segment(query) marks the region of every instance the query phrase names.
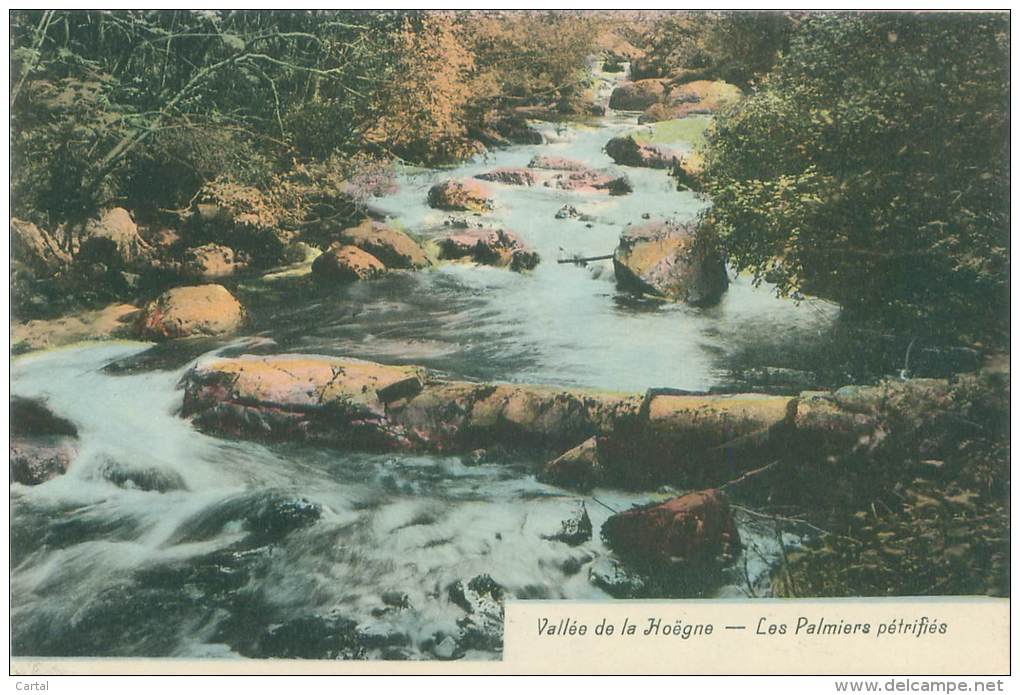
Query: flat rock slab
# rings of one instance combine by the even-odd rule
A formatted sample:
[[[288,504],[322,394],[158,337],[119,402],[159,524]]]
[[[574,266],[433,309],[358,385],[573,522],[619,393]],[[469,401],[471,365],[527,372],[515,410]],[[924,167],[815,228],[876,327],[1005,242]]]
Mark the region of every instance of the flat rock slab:
[[[565,448],[594,435],[611,432],[621,419],[637,415],[642,396],[542,386],[496,385],[430,379],[424,368],[409,366],[390,366],[349,358],[293,354],[289,355],[218,358],[201,362],[182,378],[185,391],[183,415],[192,416],[201,428],[228,435],[269,439],[317,440],[344,443],[363,448],[453,452],[465,452],[493,444],[524,448]]]
[[[128,304],[113,304],[99,310],[87,311],[55,319],[35,320],[12,324],[11,329],[12,352],[17,353],[53,348],[78,342],[93,340],[104,340],[129,337],[132,331],[132,323],[139,311],[138,307]]]
[[[425,370],[417,367],[389,366],[357,359],[286,354],[271,356],[247,355],[235,358],[223,358],[201,363],[189,374],[185,400],[185,411],[190,412],[200,408],[202,404],[227,400],[242,404],[272,406],[295,411],[320,409],[333,406],[362,406],[380,413],[387,399],[416,394],[421,388]]]

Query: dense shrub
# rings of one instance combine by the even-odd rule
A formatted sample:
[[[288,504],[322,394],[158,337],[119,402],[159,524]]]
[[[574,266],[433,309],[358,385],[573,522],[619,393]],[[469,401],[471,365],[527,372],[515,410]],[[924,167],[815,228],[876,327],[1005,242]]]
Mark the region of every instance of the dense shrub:
[[[972,339],[1002,336],[1007,313],[1009,168],[1007,147],[1009,127],[1008,17],[1001,14],[825,14],[801,21],[788,51],[760,90],[718,122],[711,138],[707,170],[708,190],[715,204],[708,218],[728,244],[731,264],[774,282],[782,294],[812,293],[840,302],[851,316],[864,316],[902,330],[927,334],[946,332]]]

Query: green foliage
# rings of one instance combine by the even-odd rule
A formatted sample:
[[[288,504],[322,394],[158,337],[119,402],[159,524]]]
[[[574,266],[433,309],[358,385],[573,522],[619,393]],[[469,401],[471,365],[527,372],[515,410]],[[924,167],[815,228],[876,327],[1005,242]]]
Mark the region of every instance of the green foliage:
[[[144,218],[163,208],[184,208],[202,187],[224,174],[239,185],[263,188],[294,166],[365,154],[398,156],[420,164],[455,160],[477,151],[472,137],[495,106],[574,99],[587,73],[585,58],[591,51],[590,21],[582,14],[397,11],[184,11],[180,10],[88,11],[46,10],[11,13],[13,191],[16,214],[51,226],[65,221],[77,225],[103,206],[128,205]]]
[[[667,14],[654,24],[646,34],[647,56],[631,66],[633,78],[689,75],[693,79],[720,79],[745,87],[773,68],[780,53],[786,49],[795,21],[791,14],[777,11],[765,12],[741,11],[724,12],[684,11]]]
[[[682,118],[656,122],[650,126],[647,132],[639,132],[634,135],[636,141],[646,144],[667,144],[684,143],[700,150],[707,142],[706,135],[714,120],[712,116],[702,115],[695,115]]]
[[[909,331],[931,334],[946,332],[972,339],[1002,336],[1008,277],[1008,130],[1009,126],[1008,17],[1000,15],[902,14],[825,14],[801,21],[789,49],[762,88],[717,122],[712,136],[707,176],[714,207],[708,218],[728,244],[731,264],[777,282],[780,293],[816,293],[841,303],[850,316],[864,315]]]
[[[914,402],[907,396],[894,394],[881,408],[879,433],[864,451],[844,455],[829,465],[829,476],[838,475],[843,482],[852,474],[857,481],[841,507],[833,513],[833,533],[820,537],[789,557],[791,563],[777,576],[779,594],[797,596],[952,595],[1009,595],[1009,388],[1007,375],[990,374],[962,378],[941,400]]]

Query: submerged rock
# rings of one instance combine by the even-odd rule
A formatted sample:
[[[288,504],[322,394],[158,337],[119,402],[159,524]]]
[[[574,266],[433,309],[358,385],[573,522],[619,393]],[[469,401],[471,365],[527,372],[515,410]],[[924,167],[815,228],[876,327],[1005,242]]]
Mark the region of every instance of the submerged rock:
[[[270,490],[246,493],[226,498],[200,510],[179,525],[169,540],[173,543],[190,543],[207,541],[220,535],[226,530],[235,534],[239,528],[247,532],[247,537],[231,546],[236,551],[249,551],[276,543],[290,534],[313,525],[320,519],[323,510],[319,504]]]
[[[473,649],[493,651],[502,649],[505,589],[485,573],[472,578],[466,585],[461,581],[456,581],[447,588],[448,599],[468,614],[457,621],[459,632],[456,644],[459,649]]]
[[[477,181],[470,179],[462,180],[448,180],[434,185],[428,192],[428,202],[431,207],[443,210],[456,211],[483,212],[493,209],[494,205],[489,189]]]
[[[12,436],[9,443],[10,461],[10,481],[27,485],[37,485],[66,473],[77,454],[77,448],[74,439],[66,437],[52,437],[28,438]]]
[[[631,228],[622,235],[613,259],[617,282],[623,288],[682,301],[693,306],[711,306],[719,301],[728,285],[725,263],[714,245],[700,242],[697,229],[690,225],[683,225],[668,221],[657,221]]]
[[[539,255],[530,249],[511,231],[500,229],[472,229],[442,238],[437,242],[440,249],[440,258],[447,260],[469,259],[479,264],[510,268],[515,271],[530,270],[539,263]]]
[[[559,541],[571,546],[576,546],[591,540],[593,527],[583,500],[574,511],[571,516],[562,522],[559,532],[543,537],[547,540]]]
[[[407,234],[383,223],[367,220],[358,225],[341,231],[338,240],[343,244],[357,247],[379,260],[386,268],[407,269],[415,269],[430,266],[430,261],[424,249]]]
[[[249,655],[263,658],[336,659],[359,659],[365,656],[355,621],[346,618],[334,616],[305,616],[290,620],[282,624],[271,627],[259,637],[255,653]]]
[[[603,524],[601,534],[609,546],[620,556],[645,565],[656,566],[668,565],[675,562],[700,563],[732,557],[740,542],[735,523],[726,500],[718,490],[707,490],[688,494],[660,504],[654,504],[615,514]]]
[[[221,285],[209,284],[200,286],[180,287],[169,290],[145,307],[137,327],[139,337],[151,340],[162,340],[195,336],[218,336],[234,333],[245,321],[245,311],[236,298]]]
[[[502,167],[476,175],[475,178],[486,181],[501,183],[506,185],[531,186],[537,182],[537,178],[534,172],[526,168],[518,168]]]
[[[56,415],[41,401],[33,399],[15,396],[10,398],[9,409],[9,419],[10,431],[14,434],[31,436],[50,435],[77,436],[77,428],[72,422]]]
[[[56,415],[41,401],[12,396],[10,403],[10,481],[28,485],[36,485],[64,474],[77,454],[77,428],[69,421]]]
[[[645,591],[645,581],[638,575],[631,572],[619,562],[610,558],[603,557],[595,560],[589,569],[588,579],[591,583],[615,598],[622,599],[642,597]]]
[[[155,466],[145,467],[138,467],[115,461],[108,461],[101,469],[100,473],[104,479],[121,488],[164,493],[179,490],[186,490],[187,486],[182,476],[177,471],[161,469]]]
[[[337,283],[348,283],[375,278],[386,272],[386,267],[381,261],[371,254],[355,246],[346,245],[342,242],[336,242],[327,250],[316,258],[311,265],[313,277],[326,282]]]

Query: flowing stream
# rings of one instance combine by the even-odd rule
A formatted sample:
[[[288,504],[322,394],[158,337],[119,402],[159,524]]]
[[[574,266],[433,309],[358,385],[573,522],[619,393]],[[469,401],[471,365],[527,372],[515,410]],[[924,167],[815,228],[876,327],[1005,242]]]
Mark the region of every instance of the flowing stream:
[[[498,634],[464,639],[464,620],[482,620],[466,611],[451,585],[488,574],[509,599],[612,599],[588,574],[617,570],[597,532],[611,511],[671,496],[672,490],[637,493],[600,489],[584,496],[539,483],[533,475],[541,461],[521,460],[474,464],[455,457],[360,454],[326,448],[224,440],[201,434],[177,414],[181,404],[180,377],[200,352],[296,352],[345,355],[392,363],[420,364],[459,378],[580,386],[639,392],[651,387],[707,389],[724,385],[733,347],[769,337],[808,341],[832,324],[836,308],[820,302],[794,304],[736,277],[719,306],[707,309],[632,299],[617,292],[610,260],[582,267],[554,262],[561,256],[611,254],[624,227],[644,216],[692,219],[707,202],[677,190],[665,171],[624,168],[635,192],[618,197],[492,184],[497,208],[484,219],[514,230],[543,260],[531,273],[456,264],[338,288],[317,288],[307,276],[249,280],[230,286],[251,310],[250,334],[232,341],[195,341],[154,348],[146,343],[93,343],[15,358],[12,364],[12,395],[41,398],[79,429],[80,452],[67,475],[34,487],[12,484],[12,647],[15,655],[227,657],[256,656],[364,656],[370,658],[500,658]],[[398,193],[376,201],[403,227],[422,236],[442,233],[448,215],[426,206],[427,188],[444,177],[466,177],[499,166],[523,166],[537,153],[575,158],[598,168],[613,164],[600,148],[615,134],[637,127],[634,114],[610,114],[590,125],[539,124],[547,143],[500,150],[450,170],[403,172]],[[742,512],[737,518],[745,548],[735,565],[689,591],[691,596],[767,595],[769,573],[780,555],[776,529]],[[573,546],[550,538],[583,502],[595,530],[592,540]],[[590,222],[554,219],[557,210],[567,203],[596,218]],[[356,649],[322,650],[317,643],[348,644],[345,631],[356,630]]]

